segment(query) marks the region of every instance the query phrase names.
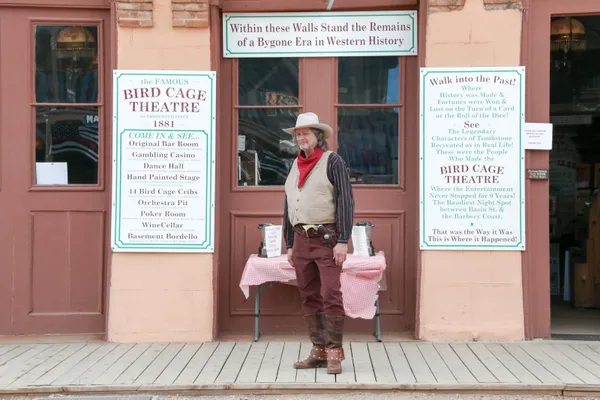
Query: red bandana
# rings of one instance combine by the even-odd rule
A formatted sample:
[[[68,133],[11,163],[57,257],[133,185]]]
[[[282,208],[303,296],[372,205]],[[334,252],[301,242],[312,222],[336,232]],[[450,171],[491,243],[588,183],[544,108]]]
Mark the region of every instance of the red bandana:
[[[320,159],[324,152],[321,148],[317,148],[311,156],[307,158],[304,155],[303,151],[300,151],[298,157],[298,166],[300,174],[298,184],[299,188],[303,187],[305,181],[309,174]]]

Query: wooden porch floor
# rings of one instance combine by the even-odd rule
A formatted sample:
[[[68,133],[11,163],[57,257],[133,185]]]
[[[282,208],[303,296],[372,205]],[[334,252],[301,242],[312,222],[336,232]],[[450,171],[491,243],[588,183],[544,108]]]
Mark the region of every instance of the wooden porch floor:
[[[176,388],[231,388],[274,387],[298,387],[301,383],[308,387],[318,387],[320,383],[327,386],[352,387],[361,384],[374,388],[378,385],[402,388],[402,385],[420,384],[462,386],[505,384],[525,387],[556,388],[567,385],[600,387],[600,342],[548,341],[497,343],[359,342],[345,343],[346,359],[343,363],[343,373],[336,376],[327,374],[325,369],[297,370],[292,368],[292,363],[307,354],[310,347],[309,342],[227,342],[147,344],[83,343],[0,344],[0,393],[28,392],[36,388],[42,391],[75,391],[79,388],[129,389]]]

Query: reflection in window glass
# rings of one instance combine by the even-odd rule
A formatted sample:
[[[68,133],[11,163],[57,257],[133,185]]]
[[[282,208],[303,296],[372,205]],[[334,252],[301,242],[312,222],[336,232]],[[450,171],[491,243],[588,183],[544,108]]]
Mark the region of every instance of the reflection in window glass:
[[[298,113],[298,109],[240,109],[238,122],[239,126],[238,143],[238,185],[243,186],[258,186],[283,185],[293,162],[297,154],[297,149],[290,135],[281,130],[294,126]]]
[[[98,30],[96,26],[75,26],[35,25],[35,79],[36,101],[46,103],[98,103]]]
[[[257,59],[239,59],[239,94],[238,105],[266,105],[273,106],[298,105],[298,59],[294,58],[276,58],[268,59],[261,58]]]
[[[398,168],[399,162],[398,157],[399,117],[397,109],[387,108],[383,109],[367,108],[338,108],[338,137],[339,147],[338,152],[348,165],[350,169],[352,183],[360,184],[398,184]]]
[[[338,63],[338,104],[397,104],[400,102],[399,97],[399,61],[398,57],[350,57],[346,58],[339,58]]]
[[[66,163],[68,176],[68,184],[98,184],[99,134],[98,107],[37,107],[36,109],[36,120],[35,143],[36,164],[41,163]]]

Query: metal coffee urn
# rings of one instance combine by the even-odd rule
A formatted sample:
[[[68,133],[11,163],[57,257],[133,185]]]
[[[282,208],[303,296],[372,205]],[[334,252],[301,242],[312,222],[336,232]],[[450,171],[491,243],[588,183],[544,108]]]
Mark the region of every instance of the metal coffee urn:
[[[372,229],[375,225],[369,222],[359,222],[355,224],[357,225],[355,226],[364,226],[365,228],[366,235],[368,244],[369,244],[369,255],[374,257],[375,253],[375,249],[372,242],[371,236],[372,232]]]
[[[265,227],[274,225],[271,223],[263,223],[258,225],[258,229],[262,230],[261,231],[261,241],[260,245],[258,249],[258,256],[263,258],[267,258],[267,253],[265,243]]]

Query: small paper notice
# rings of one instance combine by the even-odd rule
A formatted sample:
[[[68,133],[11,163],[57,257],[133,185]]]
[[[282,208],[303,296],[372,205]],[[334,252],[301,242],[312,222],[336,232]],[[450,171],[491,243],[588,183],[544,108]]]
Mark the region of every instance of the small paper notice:
[[[66,162],[36,162],[36,185],[68,185],[68,171]]]
[[[282,241],[282,225],[271,225],[264,228],[265,232],[265,244],[267,256],[269,258],[273,257],[277,257],[281,255]]]
[[[246,136],[244,135],[238,135],[238,151],[245,151],[246,149]]]
[[[551,150],[552,148],[553,125],[549,123],[525,123],[524,127],[525,145],[525,150]]]
[[[352,231],[353,255],[362,256],[369,256],[369,245],[367,239],[366,230],[364,226],[354,226]]]

